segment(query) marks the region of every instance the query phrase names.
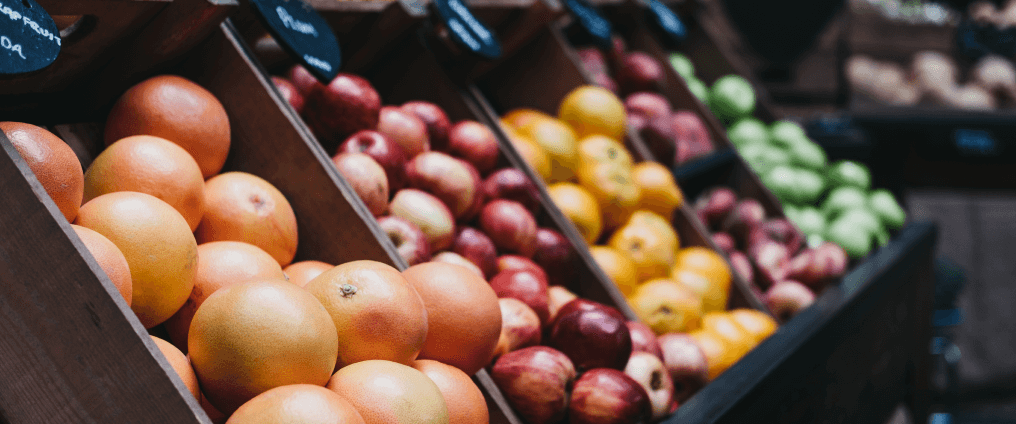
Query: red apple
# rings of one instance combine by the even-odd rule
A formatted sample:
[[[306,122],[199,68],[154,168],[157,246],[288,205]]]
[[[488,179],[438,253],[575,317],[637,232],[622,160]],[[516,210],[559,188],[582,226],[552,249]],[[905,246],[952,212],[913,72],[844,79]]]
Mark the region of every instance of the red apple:
[[[431,258],[429,244],[425,234],[414,224],[404,219],[394,216],[384,216],[377,219],[380,227],[388,236],[395,246],[400,257],[410,266],[429,261]]]
[[[773,284],[786,278],[790,256],[785,246],[779,243],[769,240],[765,240],[749,247],[748,254],[756,266],[758,271],[758,279],[756,282],[764,287],[768,287]]]
[[[322,85],[306,68],[299,64],[295,64],[290,68],[287,74],[287,78],[297,89],[300,93],[306,96],[313,90],[315,86]]]
[[[371,157],[362,153],[340,153],[331,159],[336,167],[374,216],[380,216],[387,211],[389,190],[387,177],[382,167]]]
[[[563,315],[577,310],[588,311],[600,311],[626,323],[627,320],[619,310],[613,307],[597,302],[581,298],[576,298],[561,307],[558,312],[559,315]]]
[[[421,153],[430,150],[427,128],[424,122],[412,114],[394,106],[385,106],[380,109],[376,123],[377,131],[383,134],[401,147],[409,160]]]
[[[541,338],[541,325],[540,320],[535,311],[520,300],[512,298],[499,298],[499,304],[502,316],[502,328],[494,355],[495,359],[507,353],[531,346],[539,345]]]
[[[427,238],[429,247],[431,252],[436,252],[444,250],[451,246],[454,235],[455,223],[451,213],[448,209],[439,199],[428,193],[415,189],[402,189],[395,194],[389,206],[391,214],[402,218],[412,223],[421,229]]]
[[[456,253],[449,251],[444,251],[434,256],[431,261],[434,262],[439,262],[462,266],[463,267],[468,269],[480,277],[485,278],[482,271],[477,266],[467,259]]]
[[[584,372],[575,383],[568,407],[569,424],[616,424],[649,423],[653,414],[653,409],[648,395],[641,385],[623,372],[613,369],[599,368]]]
[[[619,90],[617,82],[613,79],[606,73],[597,73],[593,75],[593,83],[598,86],[602,88],[606,89],[618,95]]]
[[[678,163],[682,163],[690,159],[702,156],[715,150],[708,130],[706,126],[699,116],[694,112],[686,110],[679,110],[674,112],[671,119],[674,130],[676,144],[687,146],[687,150],[683,157],[676,158]]]
[[[627,323],[632,340],[632,346],[633,352],[644,352],[652,354],[662,359],[663,357],[657,338],[655,334],[650,327],[638,321],[628,321]]]
[[[548,345],[560,351],[569,357],[580,372],[597,368],[612,368],[616,370],[623,369],[632,351],[632,340],[625,320],[599,309],[580,309],[566,311],[568,304],[558,313],[549,330]],[[576,300],[569,303],[574,304]]]
[[[520,203],[513,201],[501,199],[497,199],[484,206],[480,213],[480,227],[491,239],[500,251],[517,253],[526,257],[532,257],[536,249],[536,240],[537,224],[531,213]]]
[[[510,254],[499,256],[497,263],[497,272],[503,272],[509,270],[529,270],[544,278],[545,281],[549,281],[543,268],[538,265],[530,259],[525,257]]]
[[[820,260],[824,261],[828,264],[826,269],[827,273],[826,278],[831,279],[836,279],[841,277],[845,274],[848,261],[847,253],[837,244],[830,242],[825,242],[816,248],[816,254]]]
[[[407,161],[405,154],[401,147],[390,140],[382,134],[372,130],[364,130],[354,134],[344,141],[337,149],[337,153],[364,153],[373,158],[384,169],[388,179],[390,191],[396,191],[404,187],[405,181],[404,168]]]
[[[375,129],[378,125],[381,106],[380,96],[367,80],[356,75],[340,73],[327,85],[315,85],[307,96],[304,111],[304,117],[307,124],[321,139],[322,144],[329,150],[339,143],[358,131]]]
[[[623,92],[656,91],[661,87],[664,81],[664,71],[660,62],[648,54],[641,52],[633,52],[625,55],[622,60],[621,69],[618,70],[618,82]]]
[[[486,280],[497,274],[497,251],[495,246],[488,236],[477,229],[470,227],[460,227],[452,246],[452,251],[462,256],[470,261],[482,270]]]
[[[705,225],[711,229],[716,229],[736,207],[738,200],[737,196],[731,189],[724,187],[718,187],[698,199],[695,205],[695,209],[700,215]]]
[[[542,325],[549,321],[548,288],[546,281],[531,271],[523,270],[511,270],[499,273],[490,280],[490,284],[499,298],[509,297],[517,299],[525,303],[537,313]]]
[[[786,279],[801,282],[810,288],[813,292],[818,293],[831,281],[842,276],[847,262],[846,255],[842,248],[829,241],[816,248],[804,250],[788,262]]]
[[[426,126],[431,149],[436,150],[443,151],[447,148],[448,142],[449,132],[451,128],[451,122],[443,110],[435,104],[423,101],[412,101],[403,104],[401,107],[404,111],[411,113],[421,120]]]
[[[674,164],[673,160],[676,156],[676,152],[677,146],[675,142],[676,135],[673,131],[669,116],[659,116],[648,120],[644,128],[640,129],[640,134],[655,158],[665,165],[670,167]]]
[[[534,346],[507,353],[500,357],[491,369],[491,377],[505,396],[511,406],[528,424],[558,424],[562,422],[568,409],[569,392],[576,377],[576,369],[566,355],[549,347],[541,346]]]
[[[765,294],[765,303],[774,316],[781,322],[785,322],[807,307],[814,303],[815,299],[814,293],[801,283],[790,280],[784,280],[773,285]]]
[[[625,107],[628,114],[640,115],[646,118],[647,120],[662,116],[671,116],[671,104],[660,94],[653,92],[638,92],[628,96],[625,100]]]
[[[591,73],[604,73],[608,71],[604,57],[598,48],[584,48],[576,50],[585,70]]]
[[[735,238],[742,241],[746,240],[751,231],[762,224],[765,219],[765,210],[759,202],[753,199],[741,199],[723,221],[721,229]]]
[[[775,218],[767,220],[760,225],[757,230],[763,233],[770,239],[785,245],[791,254],[798,252],[804,243],[804,236],[787,218]]]
[[[528,209],[534,216],[538,214],[540,209],[540,203],[539,192],[536,186],[523,171],[513,168],[504,168],[490,174],[483,182],[482,187],[485,201],[500,199],[512,200],[520,203]]]
[[[712,235],[712,239],[715,244],[723,251],[729,254],[736,250],[736,243],[732,236],[726,233],[722,232],[717,232]]]
[[[662,335],[658,338],[663,356],[663,361],[672,379],[675,388],[674,399],[679,403],[683,403],[708,383],[708,366],[706,357],[694,338],[685,333],[670,333]]]
[[[754,282],[754,271],[751,262],[745,254],[739,251],[733,251],[729,253],[729,261],[733,269],[747,282]]]
[[[549,322],[553,322],[561,308],[566,304],[577,298],[575,294],[563,287],[555,285],[555,286],[548,286],[548,296]]]
[[[562,235],[558,232],[547,228],[538,228],[536,236],[536,249],[532,259],[545,270],[548,277],[548,283],[562,285],[574,280],[576,271],[572,264],[573,258],[573,249],[571,243]]]
[[[448,152],[454,156],[462,158],[475,166],[484,175],[494,168],[500,156],[500,152],[497,137],[487,126],[475,121],[462,121],[455,124],[451,129],[448,136]]]
[[[477,196],[481,196],[478,175],[469,163],[440,152],[431,151],[418,154],[406,164],[405,171],[407,186],[428,192],[444,202],[455,218],[461,218],[467,214],[475,202]]]
[[[652,420],[660,420],[669,414],[673,400],[674,386],[668,371],[660,358],[650,353],[634,351],[624,370],[625,374],[640,384],[646,392],[649,398],[652,410]]]
[[[303,108],[305,104],[305,100],[304,96],[296,86],[287,79],[276,76],[271,76],[272,81],[282,96],[293,108],[298,114],[302,113]]]

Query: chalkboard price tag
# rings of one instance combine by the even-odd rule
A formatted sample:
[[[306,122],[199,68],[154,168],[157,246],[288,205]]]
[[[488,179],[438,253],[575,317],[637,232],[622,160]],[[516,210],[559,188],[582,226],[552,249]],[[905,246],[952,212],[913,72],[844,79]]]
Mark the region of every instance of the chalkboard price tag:
[[[650,21],[654,23],[657,29],[666,35],[665,41],[669,46],[677,48],[687,37],[687,30],[685,26],[678,16],[673,11],[658,0],[648,0],[647,12],[650,17]]]
[[[609,21],[604,18],[594,7],[585,0],[565,0],[565,4],[571,13],[577,20],[579,25],[592,37],[595,44],[602,49],[609,50],[613,48],[612,37],[612,27]]]
[[[434,5],[449,34],[456,44],[485,59],[492,60],[500,57],[502,53],[502,48],[494,33],[484,24],[476,18],[460,0],[434,0]]]
[[[954,143],[957,149],[963,154],[977,156],[994,156],[999,154],[999,144],[991,134],[990,132],[984,130],[964,129],[958,129],[954,131]]]
[[[323,84],[329,84],[338,73],[341,65],[341,51],[337,40],[328,23],[310,6],[300,0],[250,0],[259,18],[279,44]]]
[[[61,48],[61,38],[53,20],[46,11],[33,0],[0,0],[0,75],[11,75],[32,72],[46,67],[56,60]]]

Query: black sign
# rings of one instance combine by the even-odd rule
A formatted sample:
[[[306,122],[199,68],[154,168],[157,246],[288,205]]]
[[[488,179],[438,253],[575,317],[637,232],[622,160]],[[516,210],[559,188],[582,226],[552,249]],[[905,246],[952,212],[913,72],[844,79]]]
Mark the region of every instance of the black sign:
[[[250,0],[262,22],[279,44],[321,82],[326,85],[338,74],[341,62],[341,54],[338,42],[328,23],[311,7],[300,0]]]
[[[490,60],[499,58],[502,53],[501,46],[494,33],[484,24],[477,19],[460,0],[434,0],[434,5],[440,18],[449,31],[450,36],[456,43],[470,52]]]
[[[665,34],[665,40],[668,45],[675,48],[687,38],[687,30],[685,26],[678,16],[669,8],[657,0],[649,0],[648,5],[647,12],[650,16],[650,21],[654,23],[657,29]]]
[[[585,0],[565,0],[565,4],[571,13],[577,20],[579,25],[592,37],[595,44],[599,47],[606,50],[612,49],[612,27],[609,21],[602,17],[598,11],[590,4]]]
[[[33,0],[0,0],[0,74],[12,75],[35,71],[50,65],[58,56],[61,46],[61,38],[53,20],[42,7]]]

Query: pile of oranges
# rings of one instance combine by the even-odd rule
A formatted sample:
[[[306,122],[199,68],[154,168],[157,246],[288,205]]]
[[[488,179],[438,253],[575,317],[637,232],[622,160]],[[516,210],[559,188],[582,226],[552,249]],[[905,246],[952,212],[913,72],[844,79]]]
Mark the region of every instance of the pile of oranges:
[[[48,130],[29,124],[2,121],[0,125],[93,258],[142,325],[166,339],[152,336],[153,342],[215,423],[378,423],[401,422],[440,423],[487,423],[488,412],[483,394],[469,377],[492,360],[501,329],[501,312],[495,292],[485,280],[464,267],[443,263],[425,262],[402,271],[375,261],[354,261],[336,266],[313,260],[294,262],[298,244],[297,217],[285,196],[269,182],[246,172],[221,172],[230,149],[229,115],[213,94],[187,79],[169,75],[153,77],[127,90],[113,107],[104,129],[105,148],[84,170],[71,148]]]
[[[775,322],[766,315],[744,310],[736,313],[741,319],[734,319],[734,312],[726,312],[731,283],[731,272],[724,258],[710,249],[696,246],[682,248],[680,240],[671,223],[674,211],[683,204],[683,196],[669,169],[656,162],[635,162],[623,142],[626,131],[625,105],[609,90],[593,86],[583,86],[573,90],[560,102],[557,117],[532,109],[515,109],[502,116],[501,123],[516,149],[547,183],[549,193],[557,206],[573,223],[588,243],[594,260],[626,297],[633,310],[656,334],[691,333],[709,359],[711,373],[714,377],[735,362],[775,329]]]

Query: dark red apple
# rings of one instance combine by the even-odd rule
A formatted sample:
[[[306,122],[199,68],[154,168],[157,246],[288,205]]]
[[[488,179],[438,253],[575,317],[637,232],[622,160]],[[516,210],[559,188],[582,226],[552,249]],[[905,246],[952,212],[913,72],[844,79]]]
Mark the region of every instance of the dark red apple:
[[[641,385],[623,372],[614,369],[598,368],[583,373],[575,383],[568,406],[569,424],[629,424],[650,423],[652,416],[652,406],[648,395]]]
[[[765,221],[756,231],[761,231],[771,240],[778,242],[785,245],[791,254],[798,252],[804,243],[804,236],[788,219],[782,218],[773,218]]]
[[[671,120],[675,135],[675,144],[687,146],[687,149],[682,157],[676,158],[677,163],[683,163],[687,160],[705,155],[715,150],[707,127],[698,115],[694,112],[686,110],[678,110],[672,115]]]
[[[499,304],[502,316],[502,328],[494,355],[494,360],[507,353],[531,346],[539,345],[541,338],[541,322],[535,311],[520,300],[512,298],[499,298]]]
[[[785,279],[787,275],[790,256],[785,246],[779,243],[772,241],[766,240],[750,247],[748,253],[749,257],[757,267],[758,275],[757,283],[764,287],[768,287],[777,282]]]
[[[632,52],[624,56],[617,77],[618,83],[623,92],[629,93],[643,91],[657,91],[662,85],[664,81],[664,70],[660,62],[648,54],[643,52]]]
[[[605,305],[605,304],[582,298],[576,298],[563,305],[558,312],[559,315],[566,314],[577,310],[592,311],[601,311],[621,321],[626,322],[627,320],[619,310],[611,306]]]
[[[430,150],[429,138],[426,124],[414,115],[398,107],[391,106],[380,107],[376,124],[377,131],[383,134],[402,148],[409,160],[421,153]]]
[[[728,233],[737,240],[746,241],[752,230],[760,226],[765,221],[765,210],[759,202],[753,199],[741,199],[723,221],[721,228],[723,231]]]
[[[848,263],[848,257],[843,248],[836,244],[831,242],[825,242],[816,248],[816,255],[827,263],[827,273],[826,278],[832,279],[836,279],[841,277],[845,274]]]
[[[487,126],[475,121],[462,121],[455,124],[451,129],[448,136],[448,152],[454,156],[462,158],[475,166],[482,174],[486,174],[494,168],[500,156],[500,152],[497,137]]]
[[[380,96],[367,80],[356,75],[340,73],[327,85],[315,85],[307,96],[304,111],[304,118],[308,125],[321,139],[322,144],[328,150],[358,131],[377,129],[381,107]]]
[[[645,117],[647,120],[662,116],[665,117],[670,116],[672,112],[670,104],[667,99],[658,93],[652,92],[638,92],[628,96],[625,100],[625,104],[626,112],[630,115],[639,115]]]
[[[476,196],[480,196],[480,182],[476,173],[468,162],[458,159],[441,152],[431,151],[418,154],[406,164],[405,170],[406,180],[408,187],[420,189],[432,194],[443,202],[449,209],[455,218],[461,218],[469,212],[476,200]]]
[[[787,267],[787,279],[800,282],[809,287],[813,292],[818,293],[831,281],[842,276],[847,261],[845,252],[838,246],[833,243],[827,242],[816,248],[803,250],[790,260]]]
[[[676,156],[677,145],[675,143],[675,135],[672,128],[669,116],[662,116],[649,119],[645,127],[641,129],[640,134],[654,157],[661,161],[664,165],[671,166],[674,164],[673,160]]]
[[[529,270],[549,281],[543,268],[528,258],[516,255],[509,254],[498,257],[497,266],[497,272],[503,272],[509,270]]]
[[[403,104],[401,108],[405,111],[414,115],[422,121],[426,126],[431,149],[435,150],[444,151],[448,145],[449,132],[451,128],[451,122],[443,110],[435,104],[423,101],[412,101]]]
[[[679,403],[683,403],[709,382],[707,358],[695,340],[687,334],[681,333],[669,333],[662,335],[658,338],[663,356],[663,361],[669,372],[675,388],[674,399]]]
[[[399,255],[409,266],[429,261],[431,258],[429,245],[426,237],[422,230],[412,223],[404,219],[394,216],[384,216],[377,219],[379,225],[395,246]]]
[[[764,299],[767,307],[780,322],[785,322],[796,315],[802,310],[814,303],[815,299],[814,293],[801,283],[790,280],[784,280],[775,284],[766,291]]]
[[[532,259],[546,272],[549,284],[561,285],[566,284],[574,279],[576,274],[575,268],[572,264],[574,253],[571,243],[561,234],[554,230],[546,228],[538,228],[536,236],[536,249]]]
[[[388,179],[390,192],[396,191],[404,187],[405,181],[404,167],[407,161],[405,154],[401,147],[390,140],[382,134],[372,130],[364,130],[354,134],[342,143],[337,150],[337,154],[342,153],[364,153],[373,158],[384,169]]]
[[[317,86],[322,85],[306,68],[299,64],[296,64],[290,68],[287,74],[287,78],[297,89],[300,93],[306,96]]]
[[[729,253],[729,260],[733,269],[747,282],[754,282],[754,272],[752,264],[748,258],[743,252],[737,251],[733,251]]]
[[[645,352],[655,355],[661,359],[663,358],[661,350],[656,336],[652,329],[645,324],[637,321],[628,321],[627,325],[632,338],[632,344],[633,352]]]
[[[287,79],[276,76],[271,76],[272,81],[282,96],[293,108],[299,115],[302,111],[305,105],[305,97],[295,85]]]
[[[695,204],[695,208],[706,226],[711,229],[716,229],[736,207],[738,200],[737,195],[730,189],[726,187],[717,187],[698,199]]]
[[[518,299],[534,310],[540,319],[542,325],[549,321],[548,288],[546,281],[531,271],[523,270],[511,270],[499,273],[490,280],[490,284],[499,298],[508,297]]]
[[[536,240],[537,224],[531,213],[520,203],[513,201],[501,199],[497,199],[486,204],[481,211],[479,221],[480,227],[491,239],[500,251],[516,253],[526,257],[532,257],[536,249]]]
[[[485,201],[500,199],[512,200],[518,202],[527,208],[534,216],[538,214],[540,209],[540,203],[539,192],[536,186],[523,171],[513,168],[505,168],[492,173],[484,180],[482,187]]]
[[[735,250],[737,245],[733,237],[726,233],[722,232],[717,232],[712,235],[712,239],[715,244],[723,251],[729,254]]]
[[[421,229],[427,238],[431,252],[439,252],[450,247],[454,239],[455,231],[455,221],[450,211],[439,199],[428,193],[420,190],[408,188],[397,191],[389,205],[389,209],[392,215],[400,217],[412,223]]]
[[[660,420],[669,414],[673,402],[674,386],[668,371],[660,358],[650,353],[644,352],[633,352],[624,370],[625,374],[640,384],[646,392],[650,401],[652,412],[652,420]]]
[[[352,187],[371,213],[375,216],[379,216],[385,213],[388,207],[389,192],[388,181],[383,168],[371,157],[362,153],[341,153],[332,158],[335,166]]]
[[[561,286],[554,285],[548,287],[548,296],[549,322],[553,322],[561,308],[566,304],[577,298],[577,295],[576,295],[567,289]]]
[[[580,309],[565,311],[567,304],[558,314],[549,330],[548,345],[560,351],[569,357],[580,372],[597,368],[612,368],[616,370],[623,369],[632,352],[632,340],[625,321],[601,309]]]
[[[477,229],[470,227],[460,227],[457,233],[452,246],[452,251],[464,257],[473,263],[482,270],[485,279],[488,279],[497,274],[497,251],[495,246],[488,236]]]
[[[491,377],[505,396],[511,406],[528,424],[560,424],[564,419],[569,405],[569,392],[577,375],[575,367],[566,355],[554,349],[543,346],[533,346],[504,354],[496,362],[491,370]]]

